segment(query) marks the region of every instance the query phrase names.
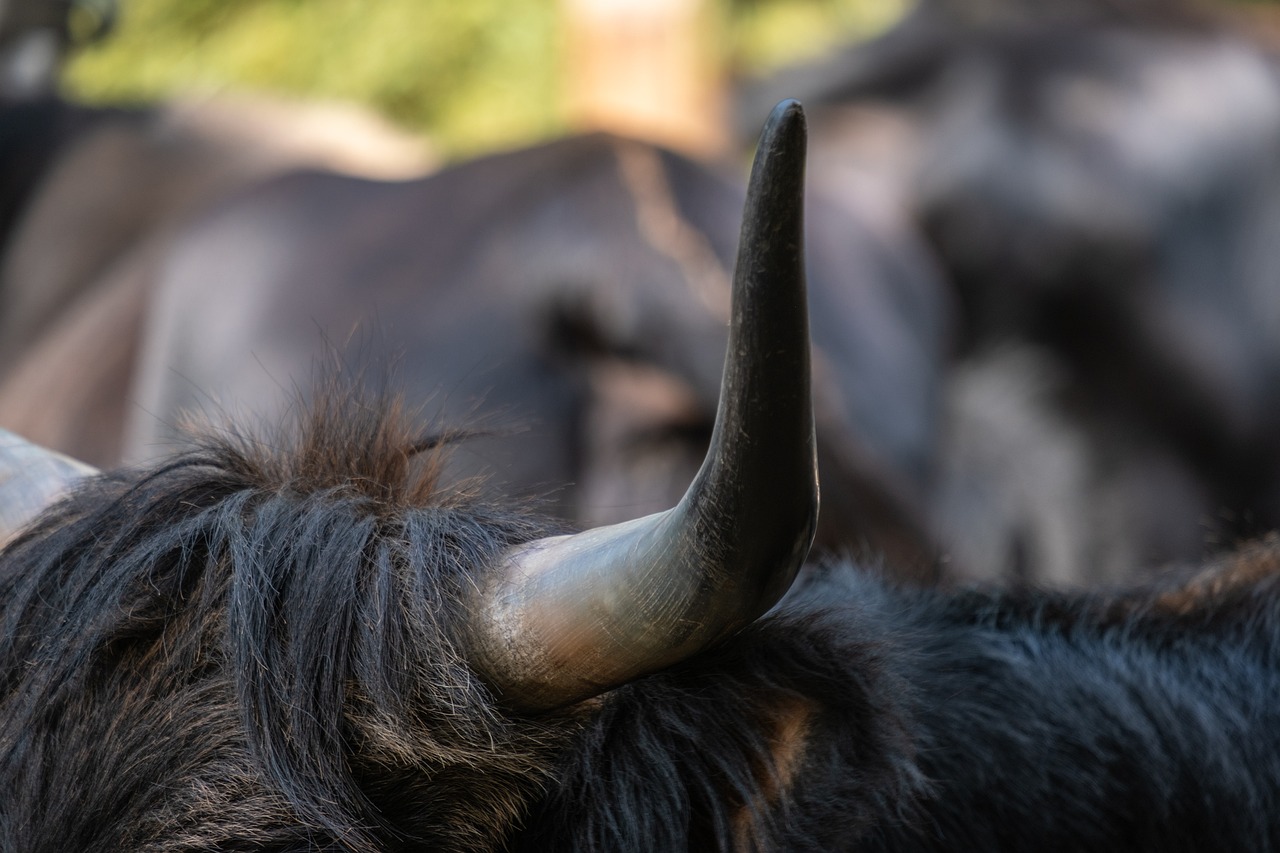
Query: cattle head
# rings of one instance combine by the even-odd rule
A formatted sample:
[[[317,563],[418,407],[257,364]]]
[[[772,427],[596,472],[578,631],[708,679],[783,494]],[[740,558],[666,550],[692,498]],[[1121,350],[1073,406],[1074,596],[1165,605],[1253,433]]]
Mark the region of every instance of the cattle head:
[[[461,490],[438,486],[434,443],[398,430],[387,409],[316,406],[295,451],[278,452],[271,443],[225,437],[149,471],[94,477],[12,542],[0,558],[0,660],[5,661],[0,704],[0,774],[19,792],[0,814],[0,848],[52,850],[98,846],[153,850],[314,846],[325,849],[381,849],[386,838],[408,838],[450,849],[488,849],[508,832],[548,774],[554,750],[591,709],[593,697],[694,656],[751,623],[783,596],[807,554],[816,523],[817,491],[801,224],[805,130],[800,105],[786,101],[769,118],[753,169],[734,284],[729,349],[711,451],[677,507],[643,519],[563,536],[524,515],[471,502]]]

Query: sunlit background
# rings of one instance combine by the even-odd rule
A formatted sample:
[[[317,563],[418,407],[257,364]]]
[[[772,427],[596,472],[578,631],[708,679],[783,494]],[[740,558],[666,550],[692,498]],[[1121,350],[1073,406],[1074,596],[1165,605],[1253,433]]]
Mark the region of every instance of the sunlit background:
[[[65,73],[65,91],[92,104],[149,101],[180,95],[249,91],[309,99],[352,101],[369,105],[402,128],[427,135],[438,150],[452,158],[545,138],[593,121],[592,94],[574,90],[590,76],[583,67],[599,61],[590,50],[607,51],[616,63],[628,45],[657,53],[658,65],[648,64],[650,85],[664,85],[651,69],[669,71],[671,109],[690,102],[706,123],[718,122],[716,92],[729,83],[882,31],[904,12],[903,0],[445,0],[120,0],[115,30],[105,39],[75,55]]]

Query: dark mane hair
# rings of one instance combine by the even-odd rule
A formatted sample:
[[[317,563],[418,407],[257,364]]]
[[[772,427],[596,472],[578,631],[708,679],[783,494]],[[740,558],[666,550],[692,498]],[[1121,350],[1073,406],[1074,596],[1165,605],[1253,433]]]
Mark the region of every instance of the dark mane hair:
[[[459,606],[474,567],[487,565],[506,547],[554,531],[522,514],[483,504],[440,482],[444,443],[415,433],[398,405],[329,393],[303,417],[295,438],[204,434],[197,447],[153,471],[107,475],[89,482],[9,547],[0,563],[0,661],[24,663],[5,669],[0,697],[0,774],[10,795],[0,814],[0,848],[31,850],[30,837],[52,850],[236,849],[234,839],[251,839],[265,849],[376,849],[390,837],[478,850],[508,830],[547,771],[547,750],[558,740],[550,723],[514,722],[501,714],[460,654]]]

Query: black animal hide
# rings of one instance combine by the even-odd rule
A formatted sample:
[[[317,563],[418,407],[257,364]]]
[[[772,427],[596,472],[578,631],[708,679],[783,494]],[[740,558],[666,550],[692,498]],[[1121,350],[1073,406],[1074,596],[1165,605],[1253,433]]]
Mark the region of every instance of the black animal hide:
[[[223,437],[151,470],[91,480],[0,554],[0,851],[174,851],[431,850],[1265,851],[1280,848],[1280,676],[1275,586],[1280,544],[1271,540],[1187,580],[1105,595],[901,590],[849,564],[811,568],[773,613],[711,652],[570,709],[533,718],[504,711],[467,663],[467,592],[504,548],[553,531],[519,511],[497,509],[439,481],[439,451],[389,408],[357,400],[319,406],[292,442]]]
[[[1280,569],[1280,542],[1272,539],[1190,580],[1107,595],[897,590],[849,564],[812,571],[773,614],[715,653],[617,692],[560,761],[559,785],[535,813],[532,850],[1077,851],[1256,851],[1280,849],[1280,729],[1276,574]]]

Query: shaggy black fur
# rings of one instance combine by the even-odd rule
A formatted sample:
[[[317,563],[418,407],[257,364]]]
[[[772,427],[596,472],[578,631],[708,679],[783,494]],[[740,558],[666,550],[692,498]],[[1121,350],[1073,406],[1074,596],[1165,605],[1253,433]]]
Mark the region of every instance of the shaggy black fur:
[[[465,600],[476,578],[504,547],[553,531],[521,514],[488,507],[438,483],[439,454],[384,406],[320,405],[293,445],[280,448],[228,437],[148,472],[99,478],[55,509],[0,556],[0,851],[522,850],[1189,851],[1280,849],[1280,675],[1275,585],[1280,546],[1269,542],[1182,584],[1103,596],[901,591],[849,565],[810,569],[776,611],[720,648],[569,710],[532,719],[504,712],[466,663]]]
[[[10,548],[0,565],[0,662],[0,851],[72,851],[488,849],[507,832],[533,790],[547,778],[549,750],[574,729],[565,722],[512,720],[499,713],[461,655],[459,603],[476,570],[504,548],[549,531],[517,515],[468,502],[435,484],[436,455],[383,408],[356,405],[320,406],[295,446],[278,449],[230,437],[140,475],[110,476],[90,484]]]
[[[559,786],[536,810],[534,850],[676,850],[725,848],[822,851],[1259,851],[1280,849],[1280,641],[1275,588],[1280,565],[1280,542],[1270,541],[1184,585],[1099,596],[972,592],[950,594],[898,590],[847,564],[811,571],[773,614],[717,652],[616,692],[561,762]],[[788,789],[774,794],[755,760],[778,749],[762,706],[786,707],[810,709]],[[768,805],[764,814],[742,815],[742,802]]]

